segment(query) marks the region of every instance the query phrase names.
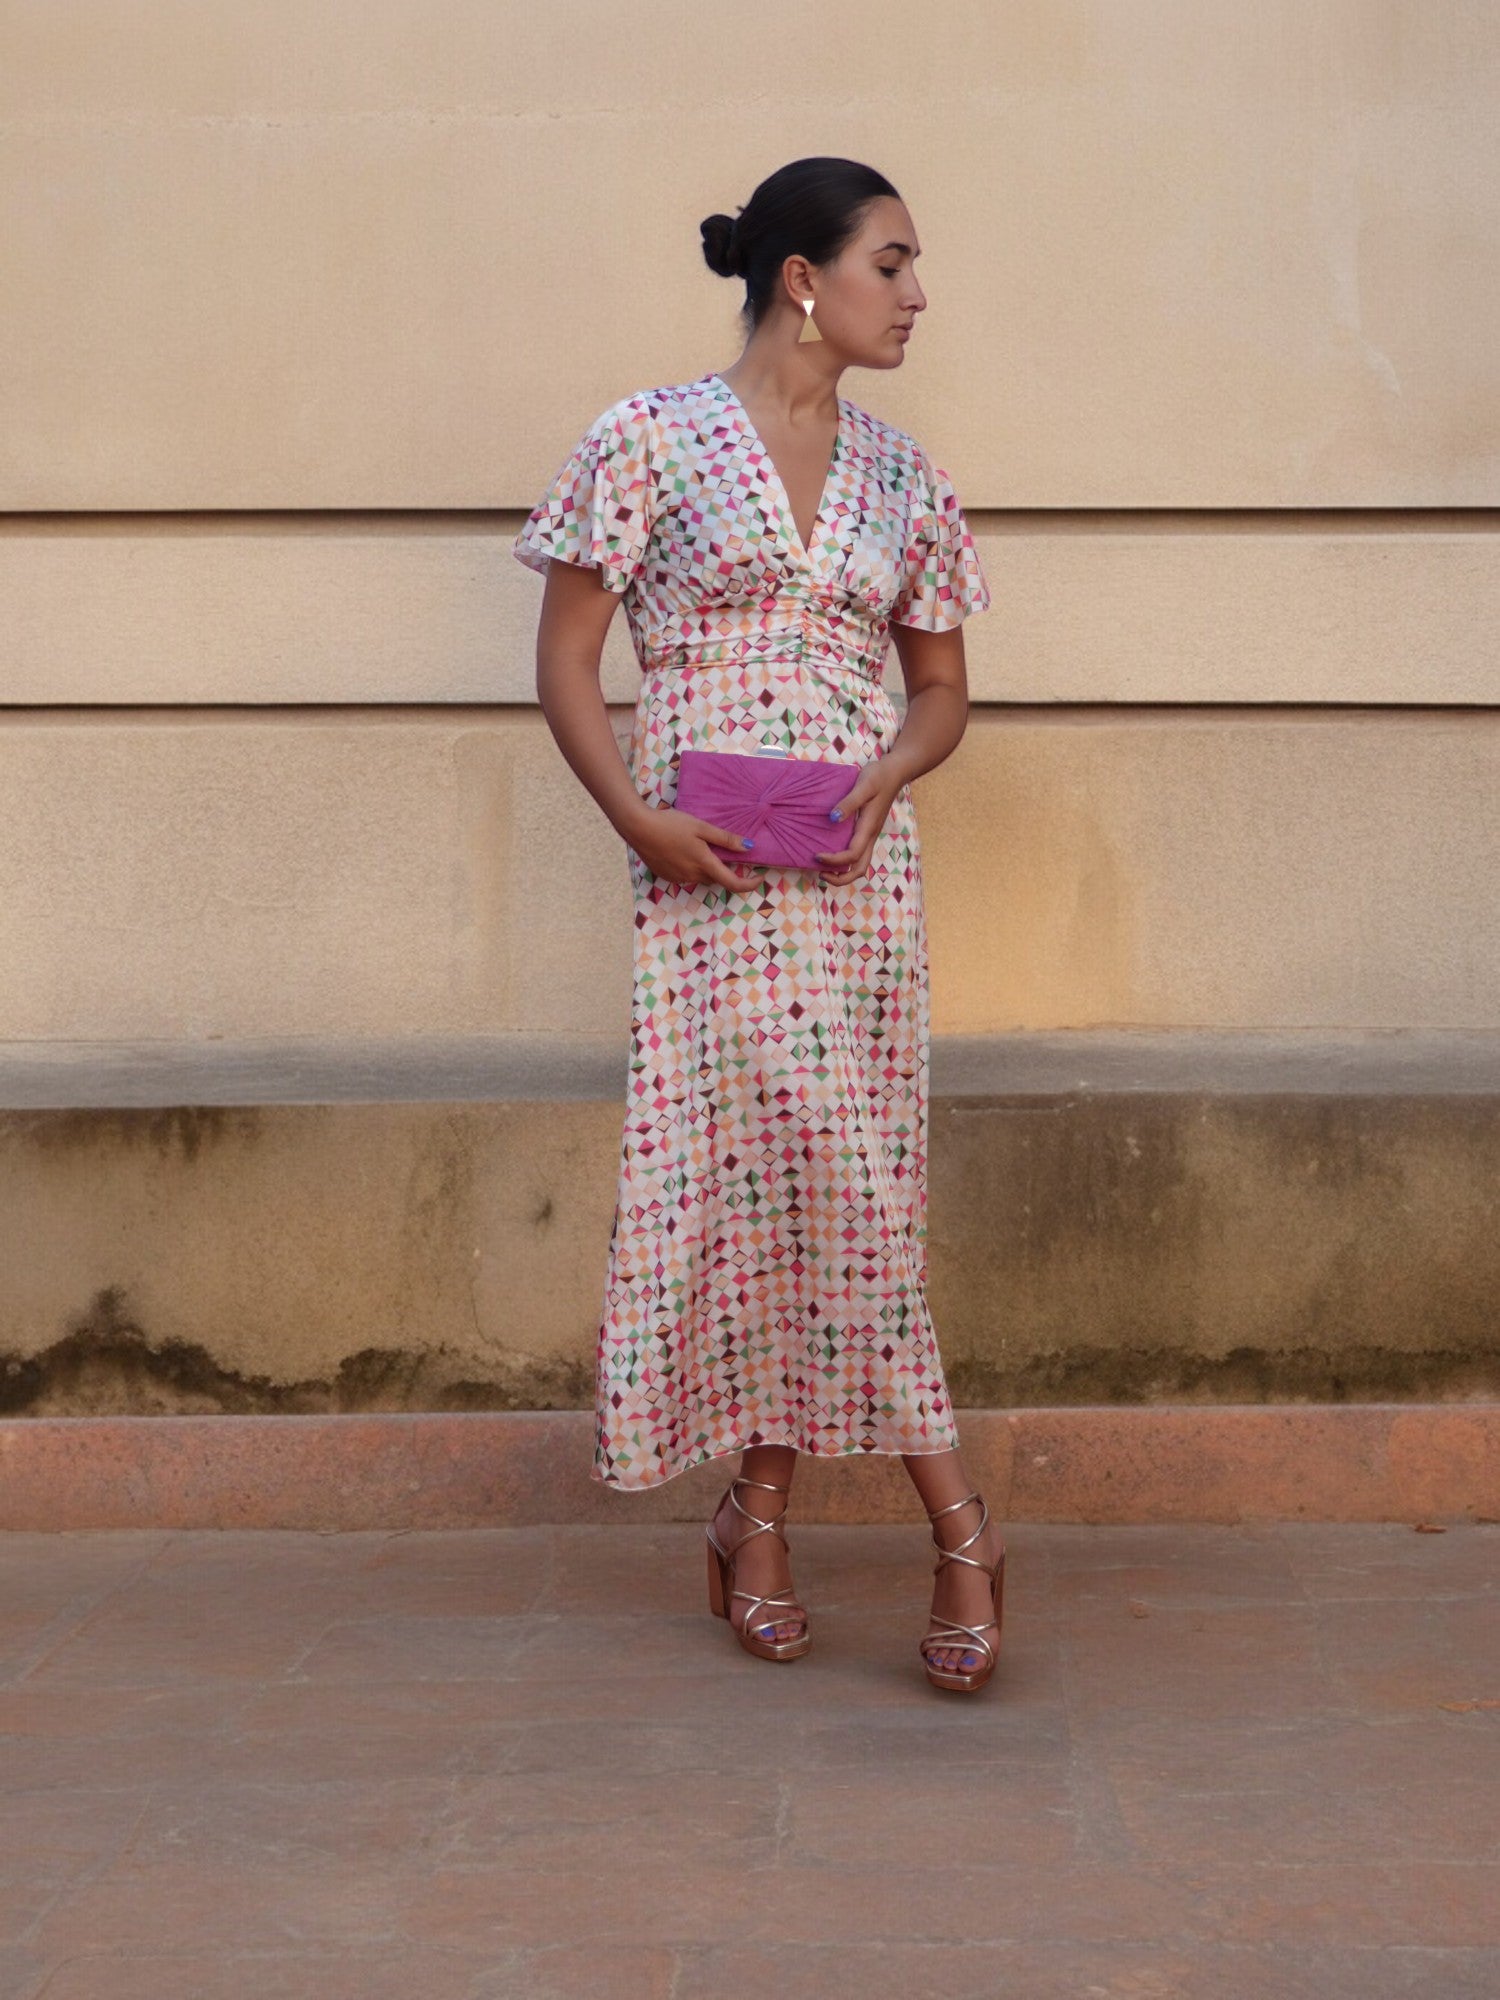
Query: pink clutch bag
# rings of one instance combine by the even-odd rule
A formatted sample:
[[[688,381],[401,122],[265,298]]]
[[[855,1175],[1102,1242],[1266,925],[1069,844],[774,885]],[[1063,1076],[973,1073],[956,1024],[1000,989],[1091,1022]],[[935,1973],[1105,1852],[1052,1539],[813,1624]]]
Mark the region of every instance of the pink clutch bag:
[[[747,851],[710,844],[720,858],[732,862],[816,868],[820,851],[837,851],[847,845],[847,825],[829,820],[828,813],[853,787],[862,766],[842,761],[798,759],[782,753],[749,754],[685,749],[679,755],[675,806],[738,834],[751,836],[755,845]]]

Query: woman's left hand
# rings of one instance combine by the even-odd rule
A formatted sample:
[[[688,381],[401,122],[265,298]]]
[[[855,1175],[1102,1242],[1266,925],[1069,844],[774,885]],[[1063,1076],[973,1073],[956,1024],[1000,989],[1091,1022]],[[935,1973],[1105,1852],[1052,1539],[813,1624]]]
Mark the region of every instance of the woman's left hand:
[[[867,872],[874,848],[890,810],[905,781],[892,777],[882,757],[864,765],[849,792],[838,803],[839,821],[830,821],[834,839],[847,826],[847,846],[819,852],[821,878],[830,884],[843,885],[858,879]]]

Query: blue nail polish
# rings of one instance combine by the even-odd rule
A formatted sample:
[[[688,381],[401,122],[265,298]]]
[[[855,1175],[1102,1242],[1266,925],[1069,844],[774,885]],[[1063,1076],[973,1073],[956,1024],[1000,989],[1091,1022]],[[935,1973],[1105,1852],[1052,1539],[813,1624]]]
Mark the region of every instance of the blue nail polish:
[[[746,849],[753,848],[754,844],[753,838],[745,837],[743,844]]]
[[[829,811],[828,817],[832,821],[838,822],[840,815],[840,810],[836,807]]]

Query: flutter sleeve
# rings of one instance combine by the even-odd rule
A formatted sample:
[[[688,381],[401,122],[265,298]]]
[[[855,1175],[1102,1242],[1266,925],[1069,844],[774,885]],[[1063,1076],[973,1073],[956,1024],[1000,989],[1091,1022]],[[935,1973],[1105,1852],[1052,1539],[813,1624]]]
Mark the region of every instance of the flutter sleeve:
[[[947,472],[934,464],[925,452],[920,453],[920,467],[902,584],[889,622],[931,631],[945,631],[960,625],[966,617],[989,608],[992,597],[955,490]]]
[[[526,566],[545,575],[550,559],[601,568],[606,588],[623,594],[642,572],[653,523],[652,439],[653,422],[650,410],[639,398],[627,398],[601,413],[575,447],[528,518],[513,545],[513,555]]]

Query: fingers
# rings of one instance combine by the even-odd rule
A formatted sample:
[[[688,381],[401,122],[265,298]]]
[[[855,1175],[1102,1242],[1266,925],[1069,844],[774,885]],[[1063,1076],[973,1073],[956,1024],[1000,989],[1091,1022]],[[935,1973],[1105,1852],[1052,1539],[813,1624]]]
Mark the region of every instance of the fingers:
[[[674,886],[687,889],[708,882],[741,892],[762,885],[764,865],[753,860],[753,844],[747,850],[743,836],[704,820],[693,822],[702,840],[702,850],[697,859],[702,873],[692,880],[676,880]],[[815,857],[821,879],[830,885],[843,886],[867,873],[872,862],[875,828],[861,841],[856,823],[849,845],[843,849],[819,851]],[[737,868],[714,851],[716,845],[740,849],[748,857]]]
[[[686,877],[664,873],[661,878],[668,881],[674,890],[689,891],[711,884],[742,891],[760,886],[762,878],[759,873],[749,872],[740,875],[710,853],[700,862],[702,873]]]
[[[757,887],[761,878],[751,871],[743,875],[737,875],[725,865],[715,859],[708,864],[713,870],[712,879],[724,886],[740,890]]]
[[[872,836],[861,837],[859,829],[856,825],[846,848],[822,851],[816,857],[822,865],[825,879],[840,883],[854,879],[868,868],[873,853],[874,841]]]
[[[851,822],[847,824],[848,843],[844,848],[820,851],[817,857],[820,862],[834,866],[847,865],[859,854],[864,844],[861,825],[862,813],[857,813]]]
[[[760,877],[751,871],[737,872],[714,852],[710,844],[748,852],[754,844],[733,830],[693,816],[692,823],[695,831],[705,844],[701,862],[707,873],[700,879],[738,890],[752,888],[758,885]]]
[[[710,849],[705,854],[705,865],[711,870],[711,879],[725,886],[740,890],[757,886],[759,877],[747,868],[739,873]],[[708,822],[699,822],[700,830],[705,828],[704,841],[735,849],[746,850],[754,843],[747,843],[744,837],[728,829],[718,827]]]
[[[876,843],[889,810],[889,801],[884,799],[878,789],[863,799],[857,799],[862,779],[839,805],[845,817],[838,825],[847,832],[848,843],[844,848],[821,851],[816,858],[823,866],[823,879],[832,885],[841,886],[858,879],[868,872]],[[851,800],[855,806],[851,814]]]
[[[847,835],[847,846],[839,850],[830,850],[819,858],[835,862],[846,861],[872,844],[889,810],[889,803],[883,804],[878,793],[855,802],[851,811],[852,793],[840,805],[841,819],[836,823],[838,830]]]
[[[840,885],[856,879],[868,872],[872,856],[869,850],[858,850],[851,856],[836,857],[825,861],[821,870],[822,878],[827,882]]]
[[[695,825],[701,837],[717,845],[737,850],[741,849],[750,850],[745,837],[734,831],[703,820],[696,820]]]

